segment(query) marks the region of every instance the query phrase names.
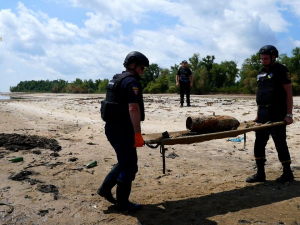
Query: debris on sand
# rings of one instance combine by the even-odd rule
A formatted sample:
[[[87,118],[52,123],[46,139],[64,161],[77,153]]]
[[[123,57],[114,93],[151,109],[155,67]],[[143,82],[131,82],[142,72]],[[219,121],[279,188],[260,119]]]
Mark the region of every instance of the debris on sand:
[[[10,214],[14,211],[14,207],[10,204],[2,202],[0,202],[0,205],[5,205],[9,207],[10,209],[10,210],[6,212],[9,214]]]
[[[177,155],[177,154],[173,152],[174,153],[170,153],[167,157],[166,155],[166,158],[170,158],[175,159],[177,157],[179,157],[179,155]]]
[[[51,153],[50,156],[56,157],[60,157],[60,155],[58,153],[54,152],[55,153]]]
[[[54,199],[57,200],[57,196],[59,192],[57,187],[54,185],[38,185],[38,188],[37,188],[40,192],[47,193],[53,193],[54,195]]]
[[[36,174],[39,174],[32,171],[23,170],[25,171],[23,171],[22,171],[16,174],[11,175],[9,178],[10,179],[16,181],[26,181],[30,183],[32,185],[34,185],[38,183],[43,183],[43,181],[40,181],[36,179],[32,179],[28,177],[28,176]]]
[[[74,162],[78,160],[78,158],[76,157],[71,157],[73,158],[69,158],[68,161],[70,162]]]
[[[28,176],[32,175],[34,173],[31,171],[22,171],[9,177],[9,179],[16,181],[22,181],[28,179]]]
[[[41,210],[36,214],[39,215],[42,217],[49,213],[49,211],[47,210]]]
[[[57,152],[61,150],[61,147],[55,139],[50,139],[43,137],[35,135],[23,135],[12,133],[14,134],[9,134],[1,133],[0,136],[0,147],[4,147],[8,150],[18,152],[16,151],[23,150],[29,150],[35,148],[49,149],[54,151]]]

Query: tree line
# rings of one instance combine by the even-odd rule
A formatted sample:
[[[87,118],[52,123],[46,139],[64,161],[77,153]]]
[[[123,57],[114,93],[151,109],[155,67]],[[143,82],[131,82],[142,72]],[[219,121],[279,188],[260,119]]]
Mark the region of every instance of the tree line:
[[[258,53],[253,55],[245,60],[240,69],[237,66],[237,62],[233,61],[223,61],[220,63],[215,63],[215,55],[208,55],[201,59],[199,54],[195,53],[188,61],[188,66],[193,72],[193,87],[190,89],[192,94],[230,93],[232,94],[236,93],[253,94],[257,91],[257,74],[261,68],[260,57]],[[22,81],[16,86],[9,87],[11,92],[41,92],[64,93],[105,93],[109,79],[98,79],[94,81],[92,79],[84,80],[78,78],[72,82],[65,81],[60,79],[51,81],[47,80],[33,81]],[[141,81],[144,93],[179,93],[179,89],[176,85],[176,74],[181,65],[177,64],[169,68],[162,68],[157,64],[151,64],[145,71]],[[296,47],[292,52],[291,58],[286,54],[281,54],[276,61],[285,65],[290,71],[293,90],[293,95],[300,95],[300,48]]]

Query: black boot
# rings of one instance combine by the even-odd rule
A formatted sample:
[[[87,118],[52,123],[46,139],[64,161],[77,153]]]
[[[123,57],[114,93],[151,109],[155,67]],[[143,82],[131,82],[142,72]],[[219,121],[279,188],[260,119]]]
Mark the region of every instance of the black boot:
[[[112,204],[116,204],[117,202],[115,198],[113,196],[111,192],[112,188],[117,184],[117,180],[119,176],[120,172],[120,169],[118,164],[117,163],[107,175],[103,182],[103,183],[97,191],[97,195],[98,194],[103,197],[108,201],[112,203]]]
[[[129,200],[129,196],[130,196],[132,182],[123,182],[118,180],[117,183],[117,190],[116,192],[117,196],[117,200],[116,209],[120,211],[124,211],[127,210],[129,214],[130,213],[134,212],[142,208],[142,205],[138,204],[131,203]]]
[[[246,179],[246,182],[251,183],[261,182],[265,182],[266,181],[265,168],[264,170],[265,162],[267,160],[263,160],[259,159],[261,160],[256,160],[257,168],[257,173],[251,176]]]
[[[294,180],[294,177],[292,171],[290,167],[290,163],[284,163],[282,164],[283,166],[283,173],[280,177],[276,179],[276,182],[281,183],[290,182]]]

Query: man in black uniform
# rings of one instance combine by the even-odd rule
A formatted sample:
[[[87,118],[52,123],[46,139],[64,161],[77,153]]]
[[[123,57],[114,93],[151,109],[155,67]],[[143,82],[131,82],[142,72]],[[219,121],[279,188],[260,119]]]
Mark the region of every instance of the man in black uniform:
[[[132,51],[125,58],[123,66],[127,69],[121,73],[114,76],[107,86],[107,90],[106,99],[101,102],[101,116],[106,122],[105,129],[105,133],[116,153],[118,162],[107,175],[97,193],[110,202],[116,205],[116,209],[121,210],[127,210],[130,212],[135,211],[141,208],[141,205],[132,203],[129,200],[131,189],[131,185],[138,170],[138,161],[136,147],[141,147],[145,144],[141,132],[141,127],[140,123],[144,120],[144,105],[143,100],[142,87],[139,81],[140,80],[145,68],[149,66],[149,61],[147,57],[141,53],[136,51]],[[116,200],[112,195],[111,190],[117,183],[116,196]]]
[[[176,77],[176,86],[180,86],[180,103],[181,103],[180,107],[183,107],[184,99],[184,94],[186,93],[187,102],[187,106],[190,107],[190,87],[194,86],[193,85],[193,77],[192,72],[187,66],[187,61],[185,60],[183,61],[182,62],[182,66],[178,71]]]
[[[271,129],[256,131],[256,137],[254,147],[254,154],[257,166],[257,173],[245,180],[250,183],[259,182],[264,182],[266,179],[264,167],[266,162],[265,147],[271,135],[276,147],[278,153],[278,157],[283,167],[283,173],[280,177],[276,179],[277,182],[282,183],[292,181],[294,177],[290,167],[291,160],[286,140],[286,126],[291,124],[293,120],[292,110],[293,106],[293,101],[291,79],[289,70],[283,65],[276,62],[276,58],[278,57],[278,51],[274,46],[266,45],[259,50],[260,57],[263,67],[260,71],[257,77],[258,89],[256,97],[256,101],[258,106],[257,116],[255,120],[258,123],[274,122],[285,121],[287,125],[283,125],[275,127]]]

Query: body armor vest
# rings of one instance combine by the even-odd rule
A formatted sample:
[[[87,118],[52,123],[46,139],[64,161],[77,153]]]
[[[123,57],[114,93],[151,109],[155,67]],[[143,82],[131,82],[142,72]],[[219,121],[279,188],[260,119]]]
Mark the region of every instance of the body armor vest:
[[[128,102],[122,101],[122,96],[120,87],[123,80],[127,77],[137,77],[134,74],[127,72],[124,73],[115,75],[112,80],[108,83],[106,89],[107,89],[106,98],[102,101],[101,102],[101,108],[100,110],[102,119],[106,122],[119,122],[123,120],[130,119],[129,111],[128,106]],[[144,119],[144,106],[142,98],[142,94],[140,94],[140,100],[138,104],[139,104],[141,113],[141,121],[145,120]]]
[[[256,98],[257,105],[263,107],[270,107],[276,104],[276,99],[278,102],[278,99],[276,97],[276,88],[275,84],[272,80],[270,76],[265,73],[266,74],[259,74],[258,76],[257,85],[258,83],[258,88]]]

